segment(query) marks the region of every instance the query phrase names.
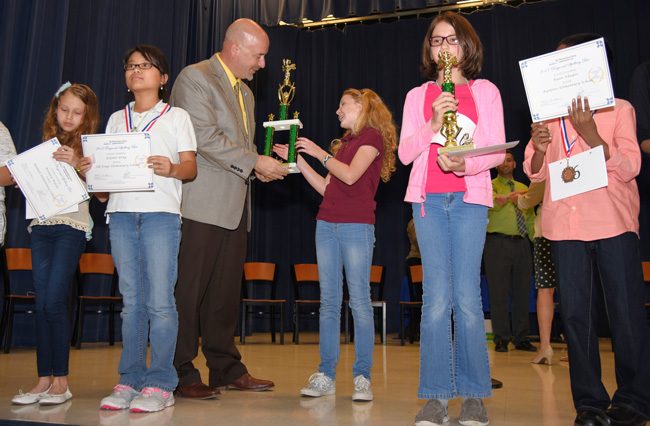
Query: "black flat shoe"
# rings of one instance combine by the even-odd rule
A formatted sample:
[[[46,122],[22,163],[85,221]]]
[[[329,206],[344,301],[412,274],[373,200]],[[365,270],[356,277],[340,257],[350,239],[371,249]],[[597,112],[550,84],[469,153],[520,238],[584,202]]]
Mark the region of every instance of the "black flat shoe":
[[[589,407],[577,409],[577,415],[575,419],[574,426],[609,426],[612,424],[608,416],[602,410],[595,408]]]
[[[646,418],[628,405],[616,403],[606,410],[606,415],[610,418],[611,422],[610,424],[614,426],[644,426],[646,423]]]
[[[498,352],[508,352],[508,342],[502,341],[500,341],[495,343],[495,351]]]
[[[523,341],[525,342],[515,343],[514,347],[518,350],[519,350],[531,352],[536,352],[537,348],[528,341]]]
[[[492,389],[499,389],[503,387],[503,383],[499,380],[492,378],[491,379],[491,385]]]

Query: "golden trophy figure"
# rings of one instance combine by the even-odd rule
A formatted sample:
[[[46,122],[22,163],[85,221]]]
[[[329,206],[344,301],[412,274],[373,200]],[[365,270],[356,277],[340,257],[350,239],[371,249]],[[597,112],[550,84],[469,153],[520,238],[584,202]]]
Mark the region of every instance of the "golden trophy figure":
[[[457,137],[461,130],[458,125],[456,111],[447,111],[443,117],[442,127],[440,132],[445,139],[444,147],[438,149],[439,154],[448,152],[469,150],[474,149],[474,145],[471,140],[461,144],[457,141]],[[455,85],[452,79],[452,69],[457,63],[457,58],[447,51],[440,51],[438,58],[443,67],[443,82],[441,86],[442,91],[455,94]]]
[[[282,68],[284,72],[284,78],[278,89],[278,98],[280,102],[279,120],[274,120],[273,114],[269,114],[268,121],[262,124],[266,129],[265,138],[264,155],[271,155],[273,142],[273,136],[275,131],[280,131],[289,130],[288,156],[286,165],[290,173],[299,173],[296,161],[296,151],[295,146],[298,133],[298,129],[304,127],[298,118],[299,112],[295,111],[293,115],[293,119],[287,119],[288,109],[291,102],[295,94],[295,85],[290,80],[290,72],[296,69],[296,64],[292,63],[290,59],[283,59],[283,63]]]

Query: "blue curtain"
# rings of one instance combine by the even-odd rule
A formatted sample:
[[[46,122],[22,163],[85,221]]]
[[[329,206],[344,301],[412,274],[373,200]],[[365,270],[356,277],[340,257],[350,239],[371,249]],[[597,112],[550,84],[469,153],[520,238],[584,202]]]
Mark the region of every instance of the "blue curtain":
[[[405,19],[307,31],[294,28],[273,26],[280,19],[304,16],[347,16],[433,5],[440,2],[417,0],[323,0],[236,1],[202,0],[94,0],[3,0],[0,4],[0,118],[12,132],[19,153],[40,142],[42,117],[51,96],[63,80],[88,83],[99,95],[103,120],[124,105],[125,88],[121,66],[124,51],[137,43],[151,43],[160,46],[170,61],[172,82],[183,66],[206,58],[219,49],[226,26],[238,17],[250,17],[267,25],[271,43],[266,69],[259,72],[250,84],[255,94],[259,146],[263,142],[261,124],[270,112],[277,114],[277,85],[282,80],[281,58],[291,58],[298,66],[295,76],[297,91],[291,110],[298,110],[305,126],[301,133],[326,146],[341,133],[335,114],[342,91],[349,87],[368,87],[379,92],[391,109],[399,126],[405,93],[423,81],[418,70],[420,46],[431,17]],[[517,61],[552,50],[562,37],[577,32],[598,32],[609,38],[615,57],[612,66],[617,96],[627,98],[629,78],[636,64],[650,59],[650,2],[643,0],[560,0],[525,4],[520,8],[499,7],[466,15],[478,31],[485,46],[484,76],[500,87],[505,109],[507,139],[523,141],[515,156],[521,161],[523,148],[529,137],[530,119]],[[249,243],[249,259],[279,263],[279,297],[291,299],[289,264],[315,261],[314,228],[320,197],[298,176],[291,176],[281,182],[254,185],[254,221]],[[390,330],[396,328],[398,300],[408,242],[404,231],[411,211],[402,201],[410,169],[400,165],[390,183],[381,185],[378,194],[375,263],[385,265]],[[9,246],[29,246],[21,192],[10,189],[8,196],[9,233]],[[89,250],[106,251],[107,242],[102,205],[93,202],[91,207],[95,221],[95,234]],[[650,185],[640,185],[642,197],[641,228],[644,258],[650,258],[650,240],[648,236]],[[516,178],[526,181],[519,167]]]

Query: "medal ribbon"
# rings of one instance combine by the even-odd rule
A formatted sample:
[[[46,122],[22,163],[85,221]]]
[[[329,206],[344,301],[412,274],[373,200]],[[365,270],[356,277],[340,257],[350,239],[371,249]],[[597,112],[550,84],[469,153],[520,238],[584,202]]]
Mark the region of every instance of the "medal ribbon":
[[[566,122],[565,117],[561,117],[561,129],[563,140],[563,145],[566,156],[569,158],[571,154],[571,151],[578,137],[577,133],[573,141],[569,142],[568,134],[566,128]],[[595,111],[590,112],[593,118]]]
[[[145,132],[149,131],[160,117],[167,113],[171,108],[171,104],[165,104],[165,106],[161,112],[144,126],[145,127],[137,131]],[[129,133],[133,131],[133,124],[130,103],[126,105],[124,115],[125,113],[125,117],[126,129]],[[149,113],[148,111],[143,120],[144,121]],[[162,104],[162,101],[158,102]]]
[[[569,141],[568,132],[567,134],[565,118],[561,116],[561,130],[563,141],[563,147],[567,158],[570,157],[572,148],[577,140],[577,135],[570,143]]]

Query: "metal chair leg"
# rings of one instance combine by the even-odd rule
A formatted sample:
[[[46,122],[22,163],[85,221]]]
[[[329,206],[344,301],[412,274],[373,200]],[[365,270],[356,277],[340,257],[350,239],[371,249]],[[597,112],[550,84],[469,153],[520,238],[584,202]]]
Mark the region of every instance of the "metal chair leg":
[[[242,302],[241,311],[241,316],[240,337],[240,342],[241,344],[245,344],[246,329],[246,316],[247,306],[246,304]]]
[[[284,304],[280,304],[280,341],[281,345],[284,345]]]
[[[404,305],[400,305],[400,342],[401,346],[405,346],[404,331]]]

